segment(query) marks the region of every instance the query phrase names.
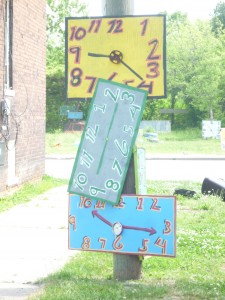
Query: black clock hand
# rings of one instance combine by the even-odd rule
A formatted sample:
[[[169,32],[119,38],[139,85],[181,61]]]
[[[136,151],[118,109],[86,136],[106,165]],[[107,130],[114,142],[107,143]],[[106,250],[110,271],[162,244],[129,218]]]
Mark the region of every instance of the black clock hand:
[[[88,56],[97,57],[108,57],[108,58],[111,56],[102,54],[90,53],[89,51]]]
[[[135,75],[140,79],[143,80],[143,78],[137,73],[129,66],[122,60],[121,59],[121,63],[126,67]]]
[[[110,54],[110,55],[91,53],[89,51],[88,56],[97,57],[105,57],[110,59],[110,61],[116,64],[122,63],[125,67],[129,69],[132,73],[140,79],[143,80],[143,78],[135,71],[128,65],[124,62],[122,58],[123,58],[122,52],[121,52],[118,50],[113,50]]]

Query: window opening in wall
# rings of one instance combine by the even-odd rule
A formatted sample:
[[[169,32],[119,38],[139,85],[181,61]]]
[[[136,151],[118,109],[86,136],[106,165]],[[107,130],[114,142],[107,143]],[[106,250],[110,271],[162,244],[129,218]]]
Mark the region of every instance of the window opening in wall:
[[[12,45],[13,25],[13,0],[5,0],[5,19],[4,17],[5,23],[5,49],[4,53],[5,69],[5,77],[4,79],[5,89],[12,89],[13,85],[13,77],[12,62],[13,64],[12,55]]]

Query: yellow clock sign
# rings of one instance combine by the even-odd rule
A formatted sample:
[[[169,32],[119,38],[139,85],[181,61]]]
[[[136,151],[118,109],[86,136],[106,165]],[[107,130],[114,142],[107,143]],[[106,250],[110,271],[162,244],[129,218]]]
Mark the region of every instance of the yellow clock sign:
[[[148,98],[162,98],[166,97],[166,70],[165,15],[154,15],[148,16],[105,17],[79,18],[66,18],[66,85],[67,99],[79,99],[92,98],[98,79],[102,78],[145,90],[148,94]]]

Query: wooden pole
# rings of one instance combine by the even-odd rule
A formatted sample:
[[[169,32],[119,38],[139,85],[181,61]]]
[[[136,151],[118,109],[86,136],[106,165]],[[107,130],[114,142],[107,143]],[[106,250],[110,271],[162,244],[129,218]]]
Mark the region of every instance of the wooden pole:
[[[114,278],[121,281],[126,280],[136,280],[140,278],[141,274],[142,263],[138,255],[114,254]],[[134,5],[133,0],[103,0],[103,11],[105,16],[114,16],[133,15]],[[125,194],[136,194],[135,183],[134,157],[132,154],[127,174],[122,193]]]

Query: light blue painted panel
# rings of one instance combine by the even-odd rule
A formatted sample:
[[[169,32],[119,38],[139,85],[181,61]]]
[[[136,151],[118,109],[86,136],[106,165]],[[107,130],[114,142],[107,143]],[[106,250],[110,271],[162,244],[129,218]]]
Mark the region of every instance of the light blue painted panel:
[[[70,195],[69,200],[69,248],[87,251],[91,251],[108,252],[130,254],[163,256],[174,257],[176,252],[176,198],[173,196],[158,196],[124,195],[117,206],[107,203],[76,195]]]

